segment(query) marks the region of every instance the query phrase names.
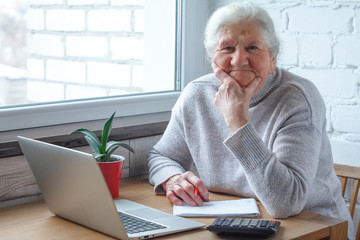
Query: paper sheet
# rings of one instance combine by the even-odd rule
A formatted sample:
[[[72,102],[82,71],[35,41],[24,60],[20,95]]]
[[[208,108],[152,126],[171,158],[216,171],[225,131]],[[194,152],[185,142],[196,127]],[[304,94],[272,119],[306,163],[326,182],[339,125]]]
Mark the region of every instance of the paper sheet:
[[[173,214],[176,215],[188,217],[208,217],[227,216],[250,217],[259,217],[260,213],[255,199],[251,198],[244,199],[234,200],[216,201],[204,202],[204,205],[202,206],[191,207],[191,206],[185,204],[183,206],[175,205],[173,207]]]

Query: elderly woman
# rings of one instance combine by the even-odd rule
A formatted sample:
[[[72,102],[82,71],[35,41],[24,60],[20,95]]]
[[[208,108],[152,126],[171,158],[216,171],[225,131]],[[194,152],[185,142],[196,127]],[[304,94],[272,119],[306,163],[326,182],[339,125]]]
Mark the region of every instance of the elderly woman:
[[[200,205],[209,200],[208,190],[246,197],[254,197],[260,201],[273,218],[284,218],[297,214],[303,210],[313,211],[325,215],[349,220],[349,237],[353,239],[353,224],[348,210],[340,193],[340,184],[334,172],[330,143],[326,132],[325,105],[318,91],[312,83],[305,79],[276,67],[276,59],[279,48],[279,42],[271,19],[263,9],[251,3],[235,3],[217,10],[210,19],[206,27],[204,43],[215,73],[204,76],[187,85],[173,109],[171,119],[162,137],[149,154],[148,161],[150,180],[158,194],[166,194],[172,203],[181,205],[183,201],[192,206]],[[196,167],[200,178],[189,171],[193,163]],[[196,187],[199,194],[194,193]]]

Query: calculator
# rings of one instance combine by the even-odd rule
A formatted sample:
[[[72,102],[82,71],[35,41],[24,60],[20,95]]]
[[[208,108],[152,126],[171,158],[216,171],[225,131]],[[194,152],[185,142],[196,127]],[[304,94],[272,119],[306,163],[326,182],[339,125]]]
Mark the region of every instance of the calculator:
[[[211,225],[207,226],[207,230],[218,233],[222,233],[241,234],[248,235],[261,236],[266,237],[275,234],[280,226],[280,221],[273,220],[253,219],[248,219],[233,217],[217,217]]]

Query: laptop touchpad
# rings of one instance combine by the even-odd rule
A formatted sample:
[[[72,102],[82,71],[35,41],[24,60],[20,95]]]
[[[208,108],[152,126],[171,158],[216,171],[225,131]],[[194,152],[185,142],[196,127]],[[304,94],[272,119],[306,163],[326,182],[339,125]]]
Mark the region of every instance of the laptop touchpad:
[[[151,209],[145,208],[141,208],[143,209],[129,210],[124,211],[131,214],[132,214],[139,217],[150,219],[156,219],[161,218],[168,217],[168,214],[157,211]]]

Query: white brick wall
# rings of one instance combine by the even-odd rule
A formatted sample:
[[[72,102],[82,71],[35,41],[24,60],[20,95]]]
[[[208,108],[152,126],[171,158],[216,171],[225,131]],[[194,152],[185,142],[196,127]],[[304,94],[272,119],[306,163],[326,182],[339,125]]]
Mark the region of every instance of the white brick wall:
[[[309,79],[316,85],[320,92],[323,97],[339,98],[340,99],[353,99],[356,93],[354,88],[353,79],[353,71],[348,69],[324,69],[302,68],[292,68],[291,71],[305,78]],[[336,99],[332,100],[337,101]],[[338,80],[341,79],[341,81]]]
[[[121,0],[28,0],[27,24],[29,31],[27,45],[29,55],[27,63],[27,67],[30,77],[27,89],[29,102],[57,101],[73,99],[107,96],[115,94],[136,93],[143,91],[144,83],[138,78],[144,75],[133,73],[134,69],[143,69],[144,53],[144,0],[137,0],[131,1]]]
[[[72,99],[91,98],[106,96],[107,94],[107,90],[104,89],[100,89],[96,87],[90,87],[82,85],[76,85],[68,84],[66,88],[65,94],[67,99]]]
[[[44,61],[40,59],[28,59],[27,62],[27,66],[29,70],[28,71],[28,77],[34,79],[44,79]]]
[[[46,11],[46,30],[51,31],[80,31],[84,30],[85,26],[85,13],[83,10],[53,9],[55,10],[50,9]]]
[[[334,60],[336,64],[341,65],[347,67],[352,67],[350,66],[356,67],[356,68],[360,66],[360,43],[359,45],[360,34],[352,34],[350,35],[343,35],[338,37],[336,45],[334,47]]]
[[[50,57],[62,57],[64,56],[64,52],[63,37],[58,35],[45,34],[39,33],[40,34],[35,33],[30,35],[27,42],[28,46],[28,52],[33,55],[45,56]]]
[[[111,40],[110,44],[110,48],[112,53],[112,58],[115,59],[134,59],[143,60],[144,56],[144,41],[142,38],[128,37],[113,37]]]
[[[44,16],[44,11],[41,9],[29,9],[27,12],[27,26],[29,29],[38,30],[43,30],[45,25]]]
[[[79,83],[85,83],[85,72],[86,74],[85,67],[85,63],[72,61],[54,60],[48,60],[46,63],[46,74],[47,80],[51,80],[64,82]]]
[[[278,61],[278,65],[311,80],[317,86],[325,101],[327,108],[327,129],[333,147],[334,161],[352,165],[360,166],[360,93],[359,89],[360,83],[360,76],[359,72],[360,66],[360,1],[302,1],[294,0],[292,1],[267,1],[263,5],[274,19],[282,44]]]
[[[337,105],[333,107],[332,111],[333,119],[332,117],[333,123],[334,131],[347,133],[360,134],[360,107],[357,105],[345,105],[343,106]],[[360,143],[359,141],[359,145],[360,147]]]
[[[144,0],[111,0],[111,4],[115,6],[118,5],[118,6],[129,5],[138,5],[143,6],[144,2]]]
[[[123,64],[102,63],[96,62],[89,62],[87,71],[88,79],[88,83],[98,84],[100,83],[104,85],[113,86],[118,86],[118,85],[126,87],[126,86],[130,86],[130,66]]]
[[[326,66],[330,65],[332,58],[332,52],[328,50],[332,48],[332,36],[327,34],[316,35],[310,34],[306,34],[308,35],[303,35],[299,37],[300,49],[301,49],[300,56],[300,65]],[[318,54],[313,54],[316,52]]]
[[[59,5],[64,4],[64,1],[66,0],[45,0],[47,1],[41,0],[28,0],[28,4],[31,5]]]
[[[309,6],[301,5],[289,8],[285,11],[287,15],[288,19],[288,25],[289,29],[293,32],[312,33],[342,33],[347,32],[354,26],[350,23],[353,16],[353,9],[348,7],[341,8],[335,5],[325,4],[324,2],[324,6],[328,5],[327,7],[323,7]],[[294,2],[303,2],[301,1],[291,1]]]
[[[72,6],[91,5],[106,5],[108,4],[108,0],[67,0],[67,3]]]
[[[134,31],[137,32],[144,32],[144,10],[138,10],[134,12],[135,19],[134,26]]]
[[[130,10],[124,9],[126,10],[116,10],[106,9],[104,10],[93,10],[89,11],[88,15],[87,26],[89,31],[97,31],[106,32],[111,31],[115,32],[120,31],[131,31],[131,14]]]
[[[32,81],[28,81],[27,86],[27,94],[28,99],[33,99],[31,100],[35,102],[48,101],[48,102],[55,101],[60,101],[64,99],[64,85],[59,83],[50,82]]]
[[[106,37],[94,36],[69,36],[67,37],[66,38],[66,54],[67,56],[78,57],[94,57],[105,58],[107,54],[108,50],[108,44],[107,39]]]

